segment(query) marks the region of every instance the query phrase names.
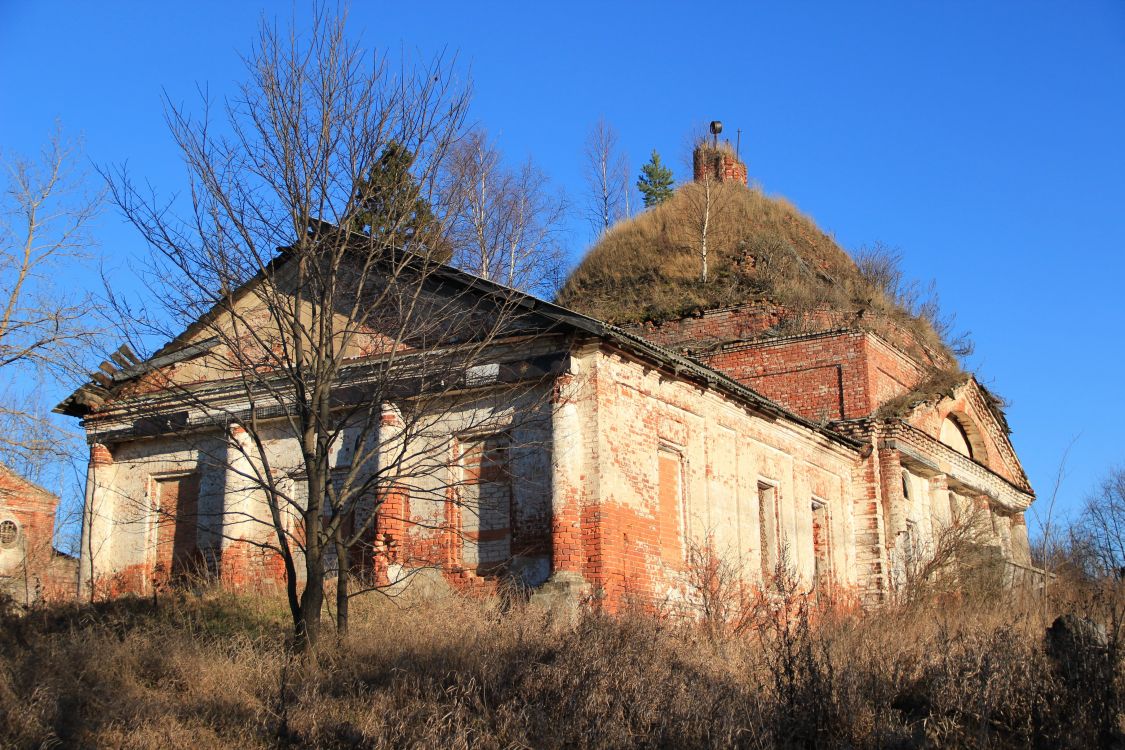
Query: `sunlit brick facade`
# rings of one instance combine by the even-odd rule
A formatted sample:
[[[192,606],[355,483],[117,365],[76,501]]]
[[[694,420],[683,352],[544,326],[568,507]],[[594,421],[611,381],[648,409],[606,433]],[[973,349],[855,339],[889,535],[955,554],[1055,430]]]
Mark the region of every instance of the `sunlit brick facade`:
[[[518,396],[475,377],[472,396],[440,417],[447,443],[426,476],[385,487],[366,501],[375,520],[352,556],[357,572],[374,586],[401,586],[416,582],[468,591],[489,591],[504,579],[520,580],[542,599],[614,610],[634,602],[650,607],[690,605],[698,593],[695,566],[705,559],[735,572],[747,591],[759,591],[783,567],[804,591],[868,603],[884,602],[902,583],[909,556],[921,555],[963,506],[982,510],[996,558],[1017,570],[1029,565],[1024,513],[1033,497],[1008,437],[1002,415],[974,378],[962,378],[948,393],[906,404],[893,415],[880,410],[917,388],[933,364],[889,327],[887,335],[842,326],[827,312],[821,332],[765,337],[785,312],[753,304],[625,331],[529,298],[539,335],[496,349],[496,371],[524,372],[531,361],[545,375]],[[73,398],[61,409],[83,418],[91,444],[82,563],[82,586],[99,594],[146,593],[176,580],[177,568],[187,566],[243,589],[277,588],[285,572],[269,541],[276,530],[261,491],[247,486],[240,430],[185,416],[177,429],[138,428],[137,405],[161,395],[126,387],[163,366],[140,363],[116,391],[103,391],[96,401]],[[265,428],[260,435],[275,467],[300,464],[294,439]],[[379,440],[391,451],[402,420],[395,403],[382,403]],[[207,374],[187,340],[174,367],[207,385]],[[165,529],[157,511],[184,508]],[[489,431],[469,429],[488,414]],[[345,468],[349,459],[342,449],[334,460]]]
[[[59,497],[0,465],[0,592],[24,606],[40,601],[67,599],[75,595],[77,585],[75,560],[56,551],[53,545]]]

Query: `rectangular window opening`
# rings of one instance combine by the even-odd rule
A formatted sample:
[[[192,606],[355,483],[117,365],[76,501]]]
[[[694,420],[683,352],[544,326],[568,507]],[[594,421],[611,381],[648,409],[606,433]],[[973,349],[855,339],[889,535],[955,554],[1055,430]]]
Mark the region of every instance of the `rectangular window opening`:
[[[812,518],[812,524],[814,572],[814,584],[818,591],[830,584],[831,572],[831,538],[829,521],[828,506],[826,502],[814,497],[811,504]]]
[[[200,484],[199,474],[194,473],[178,476],[157,478],[155,482],[156,518],[156,568],[158,573],[172,583],[181,582],[206,574],[206,564],[198,542],[198,507]]]
[[[513,503],[510,438],[503,434],[471,438],[462,442],[460,501],[460,564],[482,575],[500,574],[510,561],[512,554],[513,520]]]
[[[669,563],[682,563],[686,557],[686,547],[684,542],[687,530],[686,510],[684,501],[683,458],[680,452],[668,446],[660,446],[658,453],[658,502],[659,524],[662,558]]]
[[[765,584],[773,580],[779,560],[780,549],[778,509],[778,493],[776,485],[765,481],[759,481],[758,486],[759,523],[760,531],[760,549],[762,581]]]

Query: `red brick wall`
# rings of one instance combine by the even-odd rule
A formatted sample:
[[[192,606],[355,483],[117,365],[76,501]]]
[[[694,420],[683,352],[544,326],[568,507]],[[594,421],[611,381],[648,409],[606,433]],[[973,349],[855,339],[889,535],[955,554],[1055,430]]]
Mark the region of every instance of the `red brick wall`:
[[[888,401],[913,389],[926,377],[926,370],[906,355],[874,336],[867,336],[865,342],[866,365],[868,382],[866,387],[869,395],[869,405],[872,411]]]
[[[59,598],[65,595],[67,587],[64,581],[59,581],[59,565],[52,566],[56,556],[53,550],[53,540],[56,510],[59,501],[57,497],[28,482],[4,467],[0,467],[0,519],[9,518],[15,521],[19,527],[19,537],[14,547],[5,551],[4,558],[7,569],[0,571],[0,575],[17,576],[22,580],[26,576],[30,586],[35,589],[31,594],[44,593],[47,586],[51,589],[53,598]],[[24,564],[25,554],[27,566],[25,571]]]
[[[778,324],[786,314],[779,307],[750,305],[713,311],[658,325],[649,323],[636,329],[638,334],[661,345],[686,352],[806,418],[818,421],[860,418],[871,414],[883,403],[915,387],[925,376],[924,368],[907,355],[873,335],[861,330],[838,330],[765,339],[761,335]],[[843,322],[825,311],[806,321],[815,328]]]
[[[869,413],[868,379],[864,370],[865,363],[864,334],[845,332],[737,345],[700,357],[706,363],[799,414],[813,420],[834,420],[863,416]]]
[[[697,356],[720,345],[757,339],[785,324],[789,331],[810,334],[844,330],[870,330],[891,344],[887,348],[890,356],[910,360],[921,357],[925,366],[949,366],[952,362],[925,354],[912,333],[888,318],[868,311],[860,322],[855,314],[827,308],[812,310],[795,310],[770,302],[752,302],[737,306],[706,311],[694,316],[657,323],[649,322],[631,327],[632,331],[656,344]]]
[[[746,185],[748,181],[748,173],[746,165],[737,159],[735,155],[726,148],[717,149],[704,145],[696,148],[693,153],[693,177],[696,182],[709,178],[721,181],[734,181]]]
[[[706,311],[701,314],[660,323],[646,323],[631,329],[637,334],[654,343],[677,350],[686,349],[696,352],[717,344],[754,338],[776,326],[783,320],[785,313],[784,309],[774,305],[746,305]]]

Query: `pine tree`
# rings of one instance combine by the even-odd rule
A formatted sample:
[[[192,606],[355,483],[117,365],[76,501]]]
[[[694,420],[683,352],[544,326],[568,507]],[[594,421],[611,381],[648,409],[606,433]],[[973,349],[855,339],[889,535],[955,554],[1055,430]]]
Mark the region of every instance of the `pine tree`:
[[[657,205],[668,199],[673,194],[673,176],[671,170],[664,166],[661,162],[658,152],[654,149],[650,161],[642,166],[641,174],[636,184],[643,196],[644,206],[649,207]]]
[[[384,149],[379,158],[356,187],[355,198],[358,209],[352,221],[352,230],[369,233],[383,238],[393,247],[409,247],[416,252],[428,252],[443,244],[437,235],[435,218],[430,204],[421,194],[421,189],[410,170],[415,158],[409,150],[397,142],[391,142]],[[440,254],[448,255],[448,251],[436,250]]]

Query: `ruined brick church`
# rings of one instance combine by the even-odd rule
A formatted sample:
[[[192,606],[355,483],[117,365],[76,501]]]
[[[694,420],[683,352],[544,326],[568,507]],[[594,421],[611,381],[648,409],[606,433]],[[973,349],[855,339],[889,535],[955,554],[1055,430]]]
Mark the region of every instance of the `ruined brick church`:
[[[55,549],[53,544],[56,516],[59,500],[57,496],[0,463],[0,601],[21,606],[29,606],[38,602],[61,600],[73,597],[77,578],[77,560]]]
[[[763,587],[783,565],[806,591],[839,592],[873,604],[891,597],[952,524],[972,522],[989,553],[1013,578],[1031,569],[1025,513],[1035,497],[1014,450],[1000,403],[972,376],[958,373],[953,356],[889,313],[745,293],[768,268],[799,261],[782,281],[801,273],[836,282],[844,272],[801,251],[801,240],[815,231],[746,185],[746,168],[728,148],[697,152],[696,182],[730,191],[727,207],[748,200],[775,212],[787,244],[759,233],[727,244],[745,249],[724,268],[716,254],[714,282],[681,284],[698,301],[687,309],[621,311],[611,305],[660,293],[651,280],[668,274],[611,275],[596,268],[598,248],[590,253],[554,304],[519,294],[520,329],[491,346],[488,365],[474,364],[461,389],[474,395],[442,415],[449,445],[429,470],[435,489],[384,488],[369,499],[373,521],[355,560],[375,582],[392,586],[414,569],[437,571],[428,579],[467,589],[515,574],[535,592],[613,609],[628,601],[689,601],[694,553],[702,549],[727,564],[751,587]],[[270,585],[282,574],[270,539],[277,530],[268,496],[246,483],[244,429],[201,412],[208,399],[222,399],[223,378],[207,361],[217,351],[213,332],[199,322],[147,361],[123,350],[58,410],[82,419],[91,446],[81,564],[82,585],[107,592],[150,592],[159,572],[202,559],[209,574],[247,585]],[[497,286],[447,267],[429,294],[493,295]],[[667,234],[671,208],[660,206],[635,219]],[[388,436],[402,420],[402,405],[388,400],[378,406]],[[467,414],[484,410],[491,420],[489,430],[466,429]],[[280,433],[267,439],[281,458],[294,442]],[[386,353],[359,347],[354,370]],[[506,387],[519,378],[529,383],[516,399]],[[603,241],[639,230],[627,221]],[[283,409],[261,412],[261,420],[280,419]],[[735,224],[755,221],[732,212]],[[158,521],[171,508],[174,523]]]

